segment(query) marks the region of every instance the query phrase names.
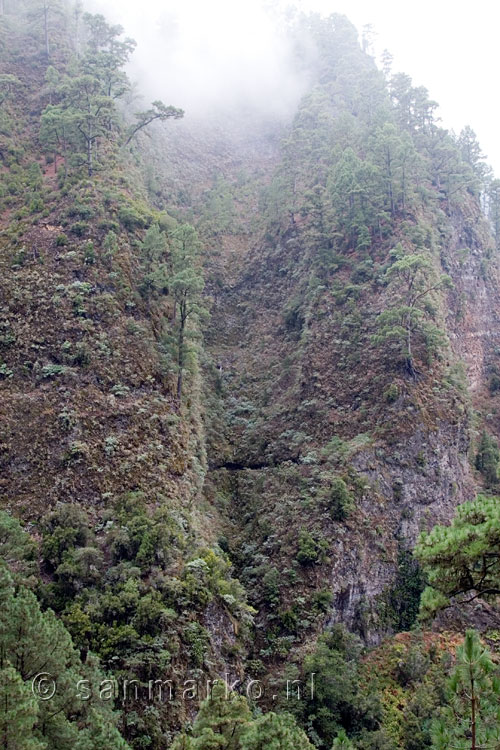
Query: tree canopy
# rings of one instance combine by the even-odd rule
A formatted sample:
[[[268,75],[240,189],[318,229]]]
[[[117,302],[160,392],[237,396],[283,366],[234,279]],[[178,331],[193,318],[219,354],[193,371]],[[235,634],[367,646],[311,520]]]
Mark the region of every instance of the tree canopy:
[[[422,605],[423,614],[430,614],[439,606],[445,606],[453,597],[458,602],[469,602],[479,597],[497,597],[500,593],[500,503],[497,497],[480,496],[474,501],[463,504],[457,510],[455,518],[449,526],[436,526],[430,533],[422,532],[415,550],[415,555],[427,573],[430,586],[423,594]]]

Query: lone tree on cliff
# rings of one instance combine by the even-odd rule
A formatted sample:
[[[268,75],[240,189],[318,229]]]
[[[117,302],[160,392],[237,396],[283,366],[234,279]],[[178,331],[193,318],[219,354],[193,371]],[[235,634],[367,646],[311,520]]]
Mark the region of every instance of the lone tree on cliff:
[[[400,242],[391,253],[392,262],[385,274],[385,278],[393,295],[393,302],[389,308],[381,313],[377,320],[378,332],[372,337],[375,343],[395,342],[398,347],[407,372],[413,379],[419,375],[415,365],[414,349],[417,342],[423,344],[429,355],[436,353],[445,342],[445,335],[433,322],[435,311],[431,303],[433,293],[452,284],[451,279],[446,275],[439,276],[435,273],[431,257],[426,251],[406,252]]]

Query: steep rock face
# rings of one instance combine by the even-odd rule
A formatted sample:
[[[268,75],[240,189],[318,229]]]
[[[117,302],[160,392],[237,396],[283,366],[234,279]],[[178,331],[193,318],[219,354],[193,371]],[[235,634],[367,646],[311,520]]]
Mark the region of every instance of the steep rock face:
[[[456,211],[453,218],[452,233],[446,247],[445,261],[455,285],[454,293],[450,297],[448,323],[452,348],[456,354],[466,365],[469,388],[474,398],[487,387],[489,377],[495,365],[500,338],[499,295],[500,284],[497,259],[491,237],[478,205],[469,207],[469,213],[465,215],[460,211]]]
[[[491,239],[482,216],[474,213],[477,229],[475,259],[466,270],[458,261],[461,218],[451,220],[450,239],[441,245],[441,264],[453,277],[454,287],[443,299],[451,347],[446,359],[415,381],[394,369],[388,357],[370,344],[370,325],[384,301],[373,294],[364,297],[366,331],[352,310],[336,314],[335,301],[325,294],[318,305],[321,315],[311,315],[306,338],[299,341],[286,325],[283,311],[299,289],[293,269],[300,267],[302,244],[294,231],[274,249],[248,255],[241,279],[223,291],[215,303],[208,341],[219,370],[217,374],[225,417],[218,416],[218,429],[209,451],[209,465],[228,468],[236,484],[227,513],[236,524],[235,556],[240,544],[257,539],[273,550],[270,560],[285,569],[293,558],[301,528],[322,534],[328,541],[328,558],[320,573],[306,574],[305,589],[327,585],[334,597],[328,618],[361,630],[370,643],[379,640],[386,626],[379,621],[380,598],[394,583],[398,550],[412,548],[420,531],[452,519],[456,505],[473,497],[477,480],[471,466],[471,405],[467,391],[485,383],[486,362],[495,344],[496,325],[484,329],[497,292],[494,279],[486,286],[481,272]],[[329,520],[326,506],[304,506],[304,484],[312,498],[322,493],[328,471],[344,476],[357,498],[355,514],[342,526]],[[257,530],[266,523],[273,528],[275,541],[283,533],[287,541],[278,552],[269,541],[269,530]],[[295,488],[271,479],[281,472],[296,472]],[[467,356],[471,379],[458,385],[461,356]],[[285,530],[281,525],[281,506],[295,505]],[[333,435],[344,444],[333,448],[334,457],[324,454]],[[481,363],[479,367],[473,348],[481,330]],[[389,402],[384,394],[395,381],[398,396]],[[464,317],[455,310],[459,300],[467,312]],[[246,467],[243,483],[237,474]],[[475,367],[481,380],[474,379]]]
[[[384,591],[393,585],[398,544],[403,544],[405,548],[412,549],[420,532],[440,523],[445,525],[453,517],[456,505],[473,498],[475,488],[469,460],[470,441],[467,425],[437,422],[432,432],[422,426],[402,444],[394,447],[394,453],[388,450],[384,459],[377,458],[376,452],[361,451],[353,460],[353,467],[380,492],[378,504],[372,493],[367,493],[360,506],[373,527],[385,530],[379,539],[370,541],[350,539],[335,552],[335,563],[332,570],[331,585],[336,600],[331,620],[342,622],[352,629],[359,628],[360,607],[371,612],[375,619],[363,626],[363,634],[371,644],[378,642],[383,633],[373,604]]]
[[[499,304],[500,290],[497,259],[493,254],[489,229],[478,206],[470,202],[467,215],[457,209],[452,214],[448,236],[441,249],[442,266],[453,278],[453,288],[446,297],[446,319],[452,357],[459,373],[463,364],[462,387],[466,389],[468,404],[457,405],[457,415],[462,411],[464,418],[450,421],[440,418],[429,428],[428,423],[420,426],[402,443],[387,452],[383,462],[377,459],[377,451],[361,451],[352,462],[357,470],[376,484],[385,498],[390,498],[386,511],[387,517],[393,519],[390,536],[402,539],[412,548],[419,532],[436,524],[448,524],[453,516],[456,505],[472,499],[478,489],[478,476],[473,470],[474,429],[472,422],[472,409],[477,408],[484,419],[484,408],[491,408],[491,394],[488,390],[488,381],[495,366],[500,338]],[[338,610],[332,618],[347,623],[351,628],[355,624],[360,604],[367,599],[372,601],[391,581],[392,571],[378,562],[376,549],[367,553],[362,549],[356,552],[358,563],[344,561],[345,549],[340,553],[332,582],[333,589],[337,594],[339,580],[347,583],[336,597]],[[436,405],[431,403],[427,417],[433,420],[432,412]],[[394,500],[394,482],[400,491]],[[493,419],[492,432],[496,431],[496,423]]]
[[[498,309],[499,290],[496,259],[490,257],[491,241],[489,229],[476,204],[471,202],[468,217],[458,211],[449,219],[440,252],[441,267],[452,276],[453,287],[442,299],[450,348],[445,361],[415,382],[395,372],[399,396],[389,404],[382,394],[391,381],[391,369],[381,352],[370,352],[369,338],[357,326],[352,365],[344,366],[339,353],[344,342],[352,342],[352,326],[339,334],[342,324],[331,315],[334,303],[322,301],[323,322],[311,321],[306,344],[291,340],[282,313],[297,288],[283,268],[300,264],[300,242],[292,237],[281,241],[277,252],[248,260],[241,280],[219,298],[214,311],[213,354],[219,364],[225,410],[230,413],[208,458],[212,464],[261,469],[246,473],[245,486],[256,483],[256,511],[279,529],[279,505],[291,499],[287,486],[267,490],[261,472],[279,472],[279,467],[294,462],[298,473],[307,478],[310,452],[320,454],[333,433],[351,442],[349,464],[362,480],[355,516],[343,527],[319,524],[329,542],[329,561],[312,586],[327,583],[334,597],[329,619],[361,630],[370,643],[379,640],[385,629],[378,615],[378,599],[393,585],[398,548],[412,549],[420,531],[451,520],[457,505],[475,496],[478,478],[472,467],[472,407],[482,404],[499,340]],[[296,540],[300,528],[311,528],[311,512],[300,510],[300,490],[296,502],[297,519],[288,518],[289,525],[297,524]],[[230,514],[240,527],[249,523],[248,514],[242,514],[238,490]],[[283,568],[291,558],[290,548],[279,559]],[[373,297],[365,302],[376,310],[381,305]],[[250,531],[241,538],[251,539],[256,527],[250,522]],[[446,387],[440,387],[444,371]],[[471,249],[463,249],[467,239]]]
[[[381,393],[391,384],[391,374],[374,385],[373,380],[380,376],[380,364],[364,336],[364,355],[355,368],[338,369],[339,355],[333,342],[339,328],[328,316],[297,354],[297,343],[291,342],[280,313],[293,292],[280,275],[262,288],[259,271],[245,273],[243,281],[227,294],[228,309],[224,311],[224,297],[218,302],[217,333],[222,344],[213,346],[213,355],[219,363],[226,419],[209,456],[209,464],[230,469],[236,486],[227,512],[237,527],[236,558],[240,545],[261,539],[254,553],[265,552],[280,571],[288,567],[294,558],[301,528],[327,539],[329,560],[313,573],[297,571],[305,591],[328,587],[334,599],[327,621],[341,621],[373,643],[380,639],[386,626],[380,621],[380,596],[393,586],[398,550],[412,548],[420,531],[451,520],[456,505],[474,496],[474,479],[470,461],[470,418],[466,401],[453,387],[433,395],[432,390],[438,383],[436,371],[415,383],[396,373],[400,394],[394,403],[385,402]],[[356,498],[356,511],[343,525],[330,520],[327,503],[319,499],[329,482],[329,473],[343,476]],[[334,447],[330,456],[327,447],[333,435],[344,444]],[[358,394],[360,414],[353,411],[354,393]],[[289,242],[284,252],[293,251],[294,242]],[[471,305],[470,316],[481,315]],[[243,483],[237,474],[245,467]],[[284,592],[282,608],[290,601]],[[283,593],[289,586],[282,576]],[[290,486],[286,475],[295,474]],[[363,344],[356,345],[359,358]],[[255,300],[249,313],[249,299]]]
[[[387,613],[386,599],[394,600],[399,556],[413,547],[420,531],[450,520],[457,505],[474,497],[479,481],[473,466],[475,431],[474,409],[498,434],[497,411],[485,414],[492,402],[487,383],[495,369],[498,340],[498,261],[492,253],[492,237],[475,192],[464,187],[459,200],[446,193],[422,132],[410,131],[424,158],[429,160],[424,201],[393,215],[391,226],[372,234],[369,250],[342,245],[340,228],[329,202],[332,188],[324,173],[338,168],[322,151],[307,192],[307,179],[300,171],[305,158],[299,147],[306,121],[317,141],[336,95],[329,92],[304,106],[285,141],[276,184],[298,171],[289,205],[279,218],[264,204],[264,225],[239,252],[240,269],[213,298],[212,324],[206,338],[213,365],[206,372],[207,389],[216,396],[207,421],[209,467],[214,468],[207,484],[207,495],[222,514],[239,574],[252,592],[260,631],[273,626],[284,640],[302,629],[290,627],[287,613],[293,610],[306,629],[321,629],[325,622],[341,621],[373,643],[398,624]],[[446,340],[435,359],[420,348],[417,378],[407,374],[392,343],[375,343],[379,316],[394,303],[384,275],[391,263],[391,251],[398,243],[414,252],[426,250],[436,273],[451,276],[452,289],[440,288],[428,305]],[[340,477],[356,506],[347,519],[334,516],[331,491]],[[326,589],[332,597],[330,608],[311,615],[313,597]],[[316,546],[307,562],[302,552],[306,533]],[[280,595],[274,595],[267,584],[276,573],[280,580]],[[295,140],[297,165],[290,158],[290,143]]]

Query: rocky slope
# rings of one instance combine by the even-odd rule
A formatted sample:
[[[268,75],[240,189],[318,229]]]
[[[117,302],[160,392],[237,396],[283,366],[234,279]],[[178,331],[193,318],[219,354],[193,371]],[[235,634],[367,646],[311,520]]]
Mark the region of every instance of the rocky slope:
[[[14,24],[2,56],[0,74],[15,73],[20,94],[7,98],[2,112],[0,250],[0,487],[2,509],[23,519],[40,543],[40,600],[61,615],[82,653],[94,650],[115,674],[150,679],[155,665],[197,679],[227,672],[232,677],[295,674],[324,629],[340,621],[371,645],[414,624],[424,580],[410,553],[420,531],[450,520],[457,505],[472,497],[485,480],[473,467],[480,430],[500,436],[500,277],[491,229],[483,210],[482,165],[468,156],[463,142],[438,128],[427,93],[398,76],[383,76],[359,46],[355,30],[343,17],[335,16],[321,24],[315,19],[304,22],[318,50],[311,86],[289,122],[270,122],[247,113],[209,122],[189,121],[123,148],[122,129],[102,150],[103,170],[91,177],[72,163],[69,176],[55,171],[52,155],[40,146],[40,119],[54,93],[47,88],[47,63],[31,36]],[[193,325],[190,367],[181,399],[176,391],[172,338],[177,320],[173,263],[177,230],[186,222],[196,225],[206,283],[198,324]],[[137,725],[124,727],[127,739],[138,747],[147,731],[158,749],[169,745],[173,730],[196,712],[196,704],[152,717],[139,705]],[[71,73],[69,41],[53,61],[60,72]],[[150,230],[164,243],[153,264],[147,254]]]
[[[373,149],[374,131],[355,96],[349,101],[352,82],[337,59],[321,72],[321,83],[303,100],[293,124],[285,129],[280,151],[269,153],[262,138],[260,190],[259,218],[245,234],[244,212],[233,192],[232,212],[240,221],[239,228],[222,226],[207,241],[221,253],[210,259],[211,322],[205,337],[211,363],[205,368],[209,473],[205,491],[228,541],[230,554],[258,612],[259,629],[274,629],[271,645],[261,642],[256,650],[268,656],[301,641],[303,634],[340,620],[373,643],[401,623],[394,600],[399,584],[401,557],[411,550],[420,531],[450,520],[457,504],[473,497],[482,480],[473,467],[479,426],[488,420],[492,432],[497,433],[496,416],[486,414],[492,397],[488,387],[498,347],[498,264],[490,231],[475,192],[464,185],[458,198],[445,190],[434,153],[447,135],[433,124],[425,128],[405,121],[393,88],[394,116],[382,96],[378,121],[398,122],[400,138],[410,131],[421,165],[411,206],[401,207],[379,233],[373,231],[368,249],[345,245],[335,221],[332,181],[340,155],[335,137],[352,144],[363,159]],[[437,357],[430,358],[420,349],[418,378],[406,374],[392,342],[374,342],[379,314],[392,305],[393,290],[384,279],[390,252],[399,242],[412,249],[427,248],[436,274],[448,274],[453,284],[439,291],[430,304],[446,339]],[[219,162],[218,177],[233,187],[243,166],[251,177],[253,156],[240,143],[233,159]],[[345,520],[332,518],[330,492],[340,477],[356,506]],[[370,60],[352,49],[359,77],[358,96],[380,85]],[[319,554],[305,565],[297,561],[307,533]],[[312,601],[325,591],[332,600],[316,612]],[[265,577],[279,582],[279,596],[266,591]],[[341,23],[334,31],[338,39],[348,35]],[[332,258],[326,271],[321,266],[325,252]],[[342,129],[350,116],[351,137]],[[293,175],[293,196],[286,194]],[[175,143],[167,146],[175,161]]]

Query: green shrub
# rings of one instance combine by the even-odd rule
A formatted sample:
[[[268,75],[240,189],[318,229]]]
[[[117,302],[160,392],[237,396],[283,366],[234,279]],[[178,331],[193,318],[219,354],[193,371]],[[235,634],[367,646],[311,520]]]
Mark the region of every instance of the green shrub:
[[[103,241],[102,248],[104,252],[104,256],[108,261],[112,259],[118,250],[118,240],[115,231],[110,230],[106,235]]]
[[[30,202],[29,206],[29,210],[31,214],[39,213],[43,211],[45,207],[44,202],[41,196],[34,196]]]
[[[299,538],[298,547],[296,558],[299,563],[304,566],[323,563],[325,559],[325,552],[328,547],[328,542],[324,539],[317,539],[310,533],[306,531],[301,531]]]
[[[83,460],[87,458],[89,454],[89,448],[87,444],[81,441],[73,441],[70,445],[68,451],[64,454],[63,459],[64,463],[79,463]]]
[[[84,251],[84,263],[87,265],[93,265],[96,260],[96,256],[93,241],[88,241],[85,246]]]
[[[429,655],[425,652],[423,642],[420,646],[416,645],[409,649],[402,658],[398,659],[396,671],[396,680],[403,688],[413,683],[420,682],[424,677],[430,666],[430,660]]]
[[[203,666],[204,661],[209,642],[209,638],[206,629],[196,622],[192,622],[185,628],[183,636],[185,643],[188,644],[191,661],[197,668]]]
[[[476,469],[482,473],[485,479],[486,484],[490,487],[494,485],[498,482],[498,478],[500,458],[500,452],[497,441],[485,431],[483,431],[476,458]]]
[[[377,609],[382,625],[390,628],[396,632],[409,631],[416,622],[419,611],[421,596],[426,584],[426,578],[419,564],[414,558],[411,552],[404,550],[400,550],[398,556],[396,576],[393,583],[384,590],[378,598]]]
[[[264,573],[262,579],[263,593],[263,597],[265,601],[271,604],[279,602],[280,597],[281,577],[279,572],[276,567],[272,567]]]
[[[391,404],[397,401],[400,395],[399,387],[396,383],[392,383],[383,393],[383,398],[386,403]]]
[[[66,366],[57,364],[50,364],[44,366],[41,371],[41,375],[42,379],[50,379],[67,373],[68,369]]]
[[[70,229],[75,236],[81,237],[89,232],[89,223],[82,221],[78,221],[72,225]]]
[[[282,626],[284,630],[290,633],[297,633],[299,624],[299,616],[295,608],[290,608],[285,611],[280,613],[279,618]]]
[[[332,519],[336,521],[343,521],[347,519],[354,507],[354,503],[353,498],[344,480],[337,476],[332,482],[329,495],[329,505]]]
[[[284,322],[286,327],[289,332],[293,333],[297,336],[299,336],[303,329],[305,322],[305,317],[301,308],[302,304],[301,300],[297,300],[291,302],[284,311]]]
[[[111,393],[116,396],[120,397],[128,395],[130,392],[130,388],[127,386],[123,384],[119,383],[120,384],[115,384],[111,389]]]
[[[151,223],[151,217],[133,205],[125,205],[120,208],[118,212],[118,217],[123,227],[129,231],[133,231],[137,229],[145,228]]]
[[[4,363],[0,365],[0,379],[4,379],[11,378],[13,375],[13,371]]]
[[[394,480],[392,488],[393,490],[393,498],[398,502],[402,501],[404,484],[402,480],[398,478]]]
[[[376,696],[367,692],[360,678],[359,664],[363,646],[361,640],[344,630],[340,625],[336,625],[319,637],[313,652],[308,654],[303,662],[302,677],[305,682],[314,674],[316,689],[313,696],[308,690],[304,690],[300,700],[296,700],[291,704],[301,718],[301,723],[308,727],[310,734],[318,739],[317,745],[326,748],[332,748],[332,743],[343,727],[348,727],[352,734],[363,733],[368,741],[361,747],[368,748],[389,748],[388,744],[370,743],[368,731],[378,728],[378,722],[381,717],[381,712]]]
[[[106,455],[111,456],[115,453],[118,443],[117,438],[113,436],[109,436],[105,439],[104,448]]]
[[[331,591],[327,590],[321,590],[312,595],[311,601],[312,607],[315,612],[327,612],[332,604],[333,600],[333,595]]]
[[[29,187],[35,190],[42,188],[43,184],[43,174],[40,166],[38,162],[33,162],[30,166],[28,170],[28,183]]]
[[[491,394],[497,393],[500,389],[500,375],[496,374],[493,374],[489,382],[489,389]]]
[[[75,425],[76,421],[74,413],[70,411],[65,407],[58,415],[58,421],[60,425],[63,430],[68,431],[72,429]]]
[[[363,261],[355,266],[352,273],[351,278],[353,284],[362,284],[370,280],[374,277],[374,271],[373,262],[371,259]]]
[[[13,345],[16,341],[16,337],[8,323],[0,323],[0,348],[8,348]]]
[[[349,444],[337,436],[333,436],[325,447],[321,451],[322,456],[327,460],[333,463],[339,463],[346,457],[349,451]]]
[[[119,231],[120,228],[118,222],[108,219],[104,219],[99,221],[97,225],[98,230],[102,232],[111,232],[115,233]]]
[[[43,540],[41,550],[43,560],[53,568],[57,567],[62,561],[64,553],[76,547],[86,546],[91,538],[88,518],[85,512],[78,506],[69,504],[61,506],[44,517],[42,525]]]
[[[95,214],[95,210],[91,205],[75,201],[67,211],[67,216],[72,218],[76,218],[80,220],[88,220],[93,218]]]

